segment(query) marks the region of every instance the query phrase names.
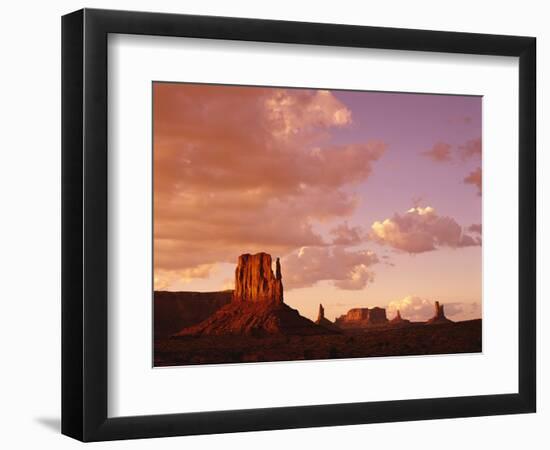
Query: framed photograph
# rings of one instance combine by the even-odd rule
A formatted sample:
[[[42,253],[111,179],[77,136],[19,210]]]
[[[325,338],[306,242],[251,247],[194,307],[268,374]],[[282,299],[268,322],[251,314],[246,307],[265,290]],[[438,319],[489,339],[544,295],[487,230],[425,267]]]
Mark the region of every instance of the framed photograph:
[[[525,37],[262,20],[84,9],[62,17],[62,433],[83,441],[92,441],[536,412],[536,39]]]

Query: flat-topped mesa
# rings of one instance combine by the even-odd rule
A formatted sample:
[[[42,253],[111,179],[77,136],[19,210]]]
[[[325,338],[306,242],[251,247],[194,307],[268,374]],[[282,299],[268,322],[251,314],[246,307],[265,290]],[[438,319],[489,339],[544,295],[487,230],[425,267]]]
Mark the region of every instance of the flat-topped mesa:
[[[271,255],[262,252],[254,255],[246,254],[239,256],[238,263],[235,273],[235,290],[233,296],[233,302],[264,302],[283,303],[283,290],[281,268],[279,258],[276,259],[276,270],[274,275],[272,268],[272,260]]]
[[[386,324],[388,321],[385,308],[374,307],[372,308],[354,308],[348,311],[347,314],[339,316],[334,323],[338,326],[346,328],[361,328],[366,326]]]
[[[367,308],[354,308],[350,310],[349,310],[347,314],[340,317],[344,320],[349,322],[354,321],[368,320],[369,318],[369,309]]]
[[[386,314],[386,308],[374,307],[369,310],[369,320],[372,324],[376,324],[385,323],[388,321]]]

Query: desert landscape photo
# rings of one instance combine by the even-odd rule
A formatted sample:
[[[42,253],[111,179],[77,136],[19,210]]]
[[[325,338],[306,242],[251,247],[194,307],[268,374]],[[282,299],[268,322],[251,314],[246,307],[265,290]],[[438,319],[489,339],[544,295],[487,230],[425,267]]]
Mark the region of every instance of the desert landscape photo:
[[[482,351],[482,97],[474,96],[153,82],[153,268],[153,366],[158,367],[186,365],[473,353]]]

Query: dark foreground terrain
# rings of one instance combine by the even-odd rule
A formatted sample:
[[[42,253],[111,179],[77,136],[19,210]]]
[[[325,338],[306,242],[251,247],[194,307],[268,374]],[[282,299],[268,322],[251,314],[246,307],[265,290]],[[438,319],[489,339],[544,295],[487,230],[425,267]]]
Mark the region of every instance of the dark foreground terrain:
[[[155,338],[154,365],[158,367],[163,366],[278,361],[394,356],[467,353],[481,352],[481,330],[482,320],[478,320],[432,325],[420,323],[404,327],[375,327],[365,330],[347,330],[340,335],[294,336],[277,335],[259,338],[242,336],[214,336],[163,338]]]
[[[154,335],[156,339],[167,338],[178,332],[183,328],[199,323],[209,317],[216,311],[231,301],[233,294],[232,290],[212,292],[205,293],[199,292],[180,292],[154,291]]]

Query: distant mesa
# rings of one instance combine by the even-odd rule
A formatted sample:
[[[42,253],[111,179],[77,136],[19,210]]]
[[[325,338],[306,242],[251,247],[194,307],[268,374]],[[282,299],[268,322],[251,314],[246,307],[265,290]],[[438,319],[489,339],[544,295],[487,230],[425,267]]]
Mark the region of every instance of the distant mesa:
[[[235,275],[235,289],[231,302],[219,309],[207,319],[193,326],[184,328],[173,336],[177,337],[194,336],[243,335],[262,337],[276,334],[295,335],[315,335],[332,334],[336,332],[318,325],[304,317],[284,303],[281,267],[279,259],[276,260],[276,270],[274,275],[271,267],[272,261],[271,255],[264,253],[259,253],[254,255],[246,254],[239,256]]]
[[[403,326],[408,325],[412,322],[409,321],[411,320],[403,319],[399,310],[397,310],[396,316],[392,319],[390,320],[390,324],[396,326]]]
[[[233,297],[233,290],[210,292],[186,292],[154,291],[154,338],[166,338],[181,330],[184,327],[188,327],[199,323],[209,317],[223,306],[231,302]]]
[[[346,314],[342,315],[335,320],[335,325],[341,328],[362,328],[366,327],[384,325],[388,323],[388,321],[385,308],[375,307],[371,308],[354,308],[349,310]]]
[[[444,305],[440,305],[439,301],[435,301],[435,307],[434,316],[425,323],[430,324],[436,324],[451,323],[454,321],[452,321],[447,318],[446,317],[444,313]]]
[[[315,322],[316,324],[329,329],[334,330],[338,330],[338,328],[335,324],[325,317],[324,312],[324,308],[322,304],[319,304],[319,308],[318,317],[316,321]]]

